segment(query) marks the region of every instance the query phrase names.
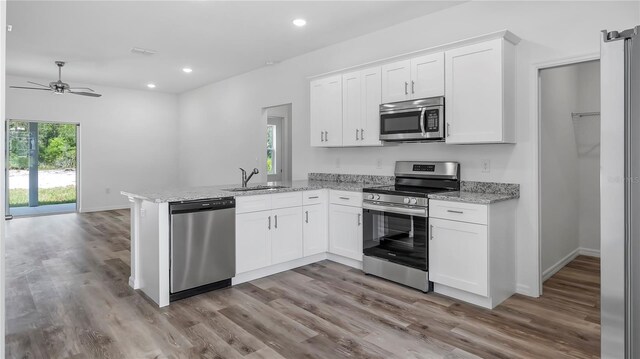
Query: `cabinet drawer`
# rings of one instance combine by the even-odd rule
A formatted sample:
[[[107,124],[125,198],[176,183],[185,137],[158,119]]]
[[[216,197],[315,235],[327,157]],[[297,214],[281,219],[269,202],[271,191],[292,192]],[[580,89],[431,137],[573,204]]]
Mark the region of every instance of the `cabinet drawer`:
[[[464,203],[456,202],[433,200],[429,200],[429,217],[434,218],[438,218],[464,222],[480,224],[486,225],[488,213],[486,205]]]
[[[303,201],[302,200],[302,192],[298,191],[299,192],[291,192],[275,194],[271,195],[271,208],[274,209],[293,207],[298,207],[302,206]]]
[[[259,195],[255,196],[242,196],[236,197],[236,214],[270,210],[271,208],[271,195]]]
[[[361,207],[362,205],[363,196],[362,192],[354,192],[346,191],[330,190],[330,203],[350,206],[357,207]]]
[[[315,190],[311,191],[304,191],[303,194],[303,205],[307,205],[320,204],[326,201],[326,195],[327,191],[325,190]]]

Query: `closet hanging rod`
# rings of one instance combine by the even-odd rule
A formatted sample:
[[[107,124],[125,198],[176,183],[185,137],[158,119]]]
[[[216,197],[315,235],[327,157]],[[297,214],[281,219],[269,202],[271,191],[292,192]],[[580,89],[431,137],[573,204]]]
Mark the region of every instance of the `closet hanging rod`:
[[[576,117],[581,118],[579,117],[596,116],[600,116],[600,112],[573,112],[572,111],[571,116],[575,118]]]

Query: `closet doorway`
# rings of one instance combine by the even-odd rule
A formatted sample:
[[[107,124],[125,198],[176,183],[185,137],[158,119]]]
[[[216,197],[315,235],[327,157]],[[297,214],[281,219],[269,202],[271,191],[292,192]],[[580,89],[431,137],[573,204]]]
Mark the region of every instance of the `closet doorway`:
[[[600,61],[596,60],[543,69],[539,71],[540,97],[540,223],[542,280],[545,281],[559,270],[578,259],[573,265],[579,267],[583,264],[593,264],[593,268],[599,268],[600,242]],[[599,288],[599,284],[593,283],[594,288]]]

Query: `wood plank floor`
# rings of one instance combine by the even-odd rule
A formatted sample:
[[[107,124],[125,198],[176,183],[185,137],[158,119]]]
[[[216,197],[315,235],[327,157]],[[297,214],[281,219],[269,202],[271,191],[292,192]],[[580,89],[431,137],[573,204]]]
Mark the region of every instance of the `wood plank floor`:
[[[544,296],[537,299],[516,295],[492,311],[455,301],[436,294],[426,294],[366,275],[360,271],[331,262],[325,261],[230,288],[175,302],[167,308],[159,309],[142,295],[128,287],[129,265],[129,211],[104,212],[18,219],[7,222],[6,267],[7,358],[364,358],[597,358],[600,350],[599,299],[599,260],[580,256],[544,284]]]

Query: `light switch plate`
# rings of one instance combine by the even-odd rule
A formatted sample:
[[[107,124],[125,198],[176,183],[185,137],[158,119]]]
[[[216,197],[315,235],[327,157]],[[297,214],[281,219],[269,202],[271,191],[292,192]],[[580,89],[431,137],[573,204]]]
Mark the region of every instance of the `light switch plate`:
[[[488,159],[484,159],[482,160],[481,161],[481,169],[482,173],[490,173],[490,160]]]

